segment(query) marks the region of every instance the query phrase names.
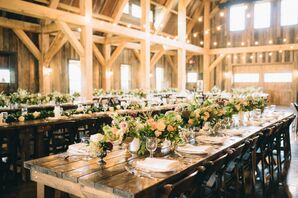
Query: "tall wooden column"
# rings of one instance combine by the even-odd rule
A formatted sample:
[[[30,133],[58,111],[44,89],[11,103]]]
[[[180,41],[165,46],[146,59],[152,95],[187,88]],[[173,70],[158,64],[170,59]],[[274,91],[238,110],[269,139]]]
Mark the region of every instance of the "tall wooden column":
[[[92,0],[84,0],[83,8],[81,7],[82,11],[83,11],[87,21],[87,24],[82,28],[81,35],[81,43],[84,49],[84,55],[80,57],[81,66],[82,80],[82,92],[81,90],[82,96],[83,96],[88,100],[92,100],[93,86],[93,54],[92,45],[93,41],[92,38],[93,34],[92,25]]]
[[[112,88],[112,80],[111,69],[107,64],[111,57],[111,46],[110,44],[106,44],[104,45],[103,46],[103,52],[105,60],[105,65],[102,65],[102,75],[103,89],[107,90],[111,90]]]
[[[44,68],[48,66],[44,64],[44,56],[47,51],[49,48],[49,35],[41,33],[39,36],[39,46],[41,53],[41,57],[39,61],[39,92],[43,94],[47,94],[50,93],[50,84],[51,74],[47,75],[45,75],[44,70]]]
[[[209,53],[210,45],[210,33],[211,35],[210,28],[210,21],[209,17],[210,9],[210,0],[206,0],[204,6],[204,46],[203,65],[203,76],[204,88],[204,92],[208,91],[210,88],[210,69],[209,71],[210,59]]]
[[[178,49],[178,71],[177,69],[178,77],[177,83],[178,85],[178,90],[183,91],[181,90],[185,90],[186,84],[186,51],[184,47]],[[179,0],[178,7],[178,39],[183,43],[185,43],[186,37],[186,0]]]
[[[141,41],[140,63],[141,63],[138,77],[139,87],[145,90],[149,91],[150,89],[150,17],[150,0],[141,0],[141,6],[142,12],[141,23],[142,29],[146,34],[146,39]]]

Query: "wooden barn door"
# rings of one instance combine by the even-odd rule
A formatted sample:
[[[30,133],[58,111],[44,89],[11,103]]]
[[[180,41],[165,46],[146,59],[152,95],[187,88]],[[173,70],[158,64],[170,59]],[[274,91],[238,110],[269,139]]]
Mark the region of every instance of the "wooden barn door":
[[[251,86],[262,87],[264,91],[269,94],[270,103],[278,105],[287,106],[291,103],[296,101],[296,78],[294,74],[294,69],[293,65],[275,64],[273,65],[237,65],[233,66],[233,81],[232,86],[235,88]]]

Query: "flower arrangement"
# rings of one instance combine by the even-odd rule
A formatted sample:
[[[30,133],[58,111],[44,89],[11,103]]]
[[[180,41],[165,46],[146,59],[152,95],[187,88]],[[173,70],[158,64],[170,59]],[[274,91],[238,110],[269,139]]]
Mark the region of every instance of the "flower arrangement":
[[[102,159],[107,156],[107,151],[111,151],[113,148],[113,144],[108,140],[107,139],[105,135],[98,133],[99,134],[92,135],[90,138],[89,144],[88,147],[89,154],[94,157],[98,156],[100,158],[99,163],[101,164],[105,164],[105,161]]]
[[[0,107],[3,107],[8,106],[8,97],[2,92],[0,92]]]

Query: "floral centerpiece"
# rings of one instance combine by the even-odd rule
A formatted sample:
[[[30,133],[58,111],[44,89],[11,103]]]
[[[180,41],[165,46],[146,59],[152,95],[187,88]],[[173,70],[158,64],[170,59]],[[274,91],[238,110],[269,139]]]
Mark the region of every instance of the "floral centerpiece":
[[[8,106],[8,97],[2,92],[0,92],[0,107],[3,107]]]
[[[99,163],[100,164],[106,164],[106,162],[102,159],[105,157],[106,157],[108,151],[111,151],[113,148],[113,144],[109,141],[107,140],[106,136],[103,135],[99,133],[98,134],[92,135],[90,138],[89,144],[88,147],[89,154],[94,157],[97,156],[100,158]]]

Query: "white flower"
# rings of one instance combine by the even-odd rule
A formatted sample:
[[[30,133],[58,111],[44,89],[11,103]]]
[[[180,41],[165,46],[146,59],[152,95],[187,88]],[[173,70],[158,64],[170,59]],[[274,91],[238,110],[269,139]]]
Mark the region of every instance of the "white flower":
[[[98,133],[97,134],[91,135],[90,138],[90,142],[98,142],[103,140],[104,138],[104,136],[102,134]]]

